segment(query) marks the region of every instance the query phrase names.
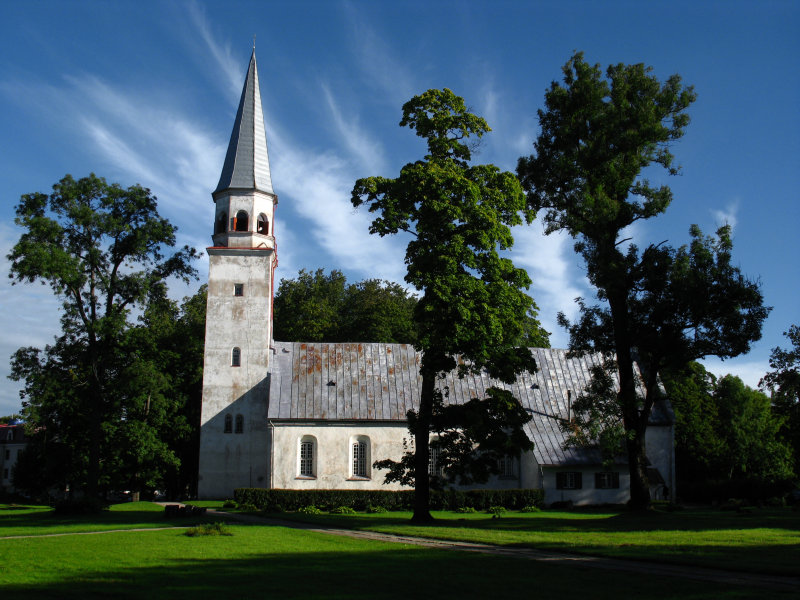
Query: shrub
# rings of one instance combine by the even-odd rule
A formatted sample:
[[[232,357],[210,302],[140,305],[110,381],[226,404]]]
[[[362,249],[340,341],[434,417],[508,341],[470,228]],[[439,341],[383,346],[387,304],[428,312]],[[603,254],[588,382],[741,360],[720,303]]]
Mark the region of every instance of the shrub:
[[[323,511],[315,506],[311,505],[310,506],[300,507],[297,512],[305,514],[322,514]]]
[[[85,515],[98,514],[107,509],[107,505],[102,501],[95,498],[86,497],[78,499],[72,499],[62,500],[56,503],[54,507],[54,514],[59,516],[70,515]]]
[[[520,512],[525,513],[534,513],[542,511],[539,507],[531,505],[524,507],[520,509]]]
[[[508,511],[504,506],[493,506],[489,508],[487,512],[493,515],[493,518],[499,518]]]
[[[243,503],[240,503],[237,508],[243,512],[256,512],[260,509],[254,504],[247,502]]]
[[[475,513],[477,512],[475,508],[470,506],[463,506],[458,508],[454,511],[454,512],[462,514],[466,514]]]
[[[377,513],[386,513],[388,510],[384,507],[379,505],[375,506],[371,505],[368,505],[365,512],[374,514]]]
[[[221,522],[216,522],[214,523],[207,523],[192,527],[186,530],[185,535],[190,537],[207,536],[229,536],[233,535],[225,523]]]
[[[235,509],[237,505],[235,501],[230,499],[227,500],[226,499],[222,506],[225,509]]]
[[[332,514],[340,514],[351,515],[356,514],[356,510],[351,507],[347,506],[341,506],[333,508],[329,511]]]

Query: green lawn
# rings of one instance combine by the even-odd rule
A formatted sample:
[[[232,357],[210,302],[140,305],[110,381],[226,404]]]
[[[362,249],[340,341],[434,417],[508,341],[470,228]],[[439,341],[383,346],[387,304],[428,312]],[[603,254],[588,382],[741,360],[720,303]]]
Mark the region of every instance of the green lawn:
[[[430,526],[416,526],[409,523],[410,513],[395,513],[344,515],[309,515],[286,513],[273,516],[337,527],[433,538],[535,547],[541,549],[642,560],[784,575],[800,576],[800,512],[784,509],[757,509],[749,514],[708,510],[690,510],[671,513],[655,511],[643,514],[612,511],[544,511],[537,513],[510,512],[498,520],[489,515],[435,512],[436,522]]]
[[[679,579],[617,573],[588,568],[539,563],[518,559],[353,539],[279,527],[239,525],[230,527],[231,537],[188,537],[175,530],[25,538],[0,540],[0,587],[4,598],[84,600],[88,598],[140,599],[255,598],[407,599],[414,596],[450,598],[529,597],[557,597],[564,600],[593,598],[617,600],[623,592],[626,597],[655,599],[734,599],[763,597],[764,590],[719,585]],[[770,593],[770,597],[791,597],[787,594]]]
[[[121,504],[112,505],[109,510],[98,515],[76,516],[55,516],[50,507],[0,504],[0,536],[38,535],[139,528],[159,528],[167,526],[184,526],[209,519],[201,518],[165,520],[163,507],[149,502],[130,502]]]

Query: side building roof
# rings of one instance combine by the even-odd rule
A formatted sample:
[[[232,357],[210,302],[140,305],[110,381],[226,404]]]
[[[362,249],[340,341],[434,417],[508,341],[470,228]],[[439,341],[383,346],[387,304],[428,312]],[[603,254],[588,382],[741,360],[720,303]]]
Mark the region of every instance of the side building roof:
[[[405,422],[408,410],[418,410],[421,379],[419,372],[420,357],[412,345],[368,343],[310,343],[274,342],[270,373],[268,419],[279,421],[388,421]],[[603,461],[598,450],[578,448],[563,449],[566,435],[561,429],[559,421],[567,419],[570,411],[569,398],[576,399],[591,381],[591,368],[601,362],[600,354],[567,359],[567,351],[560,349],[530,348],[538,367],[538,373],[522,373],[512,385],[503,384],[482,373],[460,378],[453,372],[438,384],[449,388],[448,402],[460,404],[476,397],[483,398],[487,389],[494,386],[510,390],[534,418],[525,426],[528,436],[534,443],[534,455],[540,465],[566,465],[597,464]],[[653,409],[650,424],[670,424],[675,420],[668,401],[659,401]]]

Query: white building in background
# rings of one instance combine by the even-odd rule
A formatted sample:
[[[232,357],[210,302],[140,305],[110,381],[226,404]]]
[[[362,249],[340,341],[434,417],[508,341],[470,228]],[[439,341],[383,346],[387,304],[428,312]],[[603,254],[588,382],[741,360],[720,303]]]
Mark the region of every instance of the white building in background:
[[[216,207],[209,267],[198,492],[201,498],[227,498],[239,487],[295,489],[400,489],[397,484],[383,485],[383,474],[372,467],[373,462],[389,457],[398,460],[410,443],[405,414],[418,407],[420,383],[419,356],[410,345],[361,342],[347,343],[293,343],[272,341],[272,301],[277,260],[273,223],[277,195],[273,192],[255,55],[253,51],[220,180],[212,196]],[[449,402],[460,403],[483,395],[491,385],[510,389],[534,419],[525,428],[535,447],[532,452],[502,462],[503,473],[482,488],[544,488],[545,502],[572,501],[577,504],[622,503],[629,499],[628,466],[621,461],[610,470],[603,468],[598,449],[563,448],[566,437],[559,424],[569,417],[571,399],[581,394],[590,380],[591,367],[601,359],[596,356],[568,359],[564,350],[532,348],[539,372],[520,375],[514,385],[506,386],[484,376],[448,377]],[[674,494],[673,414],[667,400],[655,405],[646,438],[653,495]],[[435,456],[430,469],[436,471]]]

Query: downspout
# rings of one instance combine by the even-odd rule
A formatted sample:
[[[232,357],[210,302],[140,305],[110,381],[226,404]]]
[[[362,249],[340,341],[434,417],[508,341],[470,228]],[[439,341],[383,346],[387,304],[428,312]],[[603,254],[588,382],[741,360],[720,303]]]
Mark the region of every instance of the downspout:
[[[269,442],[270,454],[270,465],[268,481],[268,489],[273,489],[274,459],[274,424],[272,420],[268,420],[268,426],[270,430],[270,438]]]

